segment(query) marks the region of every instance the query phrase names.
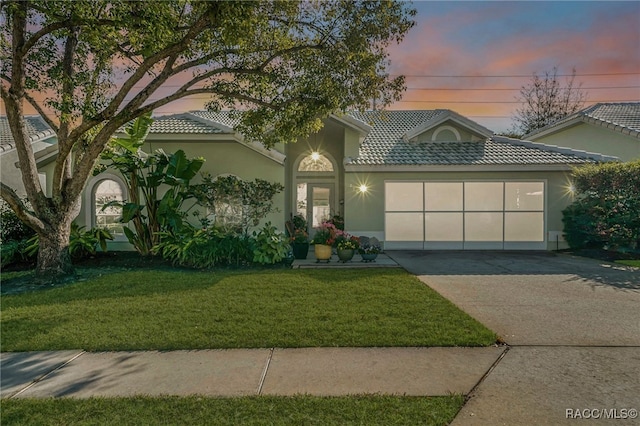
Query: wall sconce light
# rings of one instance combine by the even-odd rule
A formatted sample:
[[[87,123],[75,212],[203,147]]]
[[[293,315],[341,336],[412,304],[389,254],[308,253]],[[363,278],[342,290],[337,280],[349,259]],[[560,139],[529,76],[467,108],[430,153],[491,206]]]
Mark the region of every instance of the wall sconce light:
[[[314,150],[311,154],[311,158],[313,161],[317,161],[319,160],[321,156],[320,156],[319,152],[315,151]]]
[[[364,193],[363,194],[367,192],[369,188],[368,187],[366,184],[362,184],[358,186],[357,189],[360,193]]]

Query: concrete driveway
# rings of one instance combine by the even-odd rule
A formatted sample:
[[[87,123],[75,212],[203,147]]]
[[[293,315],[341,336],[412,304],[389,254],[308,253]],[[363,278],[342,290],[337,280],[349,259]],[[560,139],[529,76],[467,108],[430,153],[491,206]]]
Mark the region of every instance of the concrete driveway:
[[[454,422],[458,425],[513,424],[572,424],[580,417],[589,417],[597,424],[627,420],[628,424],[638,424],[637,412],[640,408],[640,270],[582,258],[543,252],[466,252],[394,251],[389,253],[391,258],[466,312],[496,332],[510,347],[472,394],[469,400]]]

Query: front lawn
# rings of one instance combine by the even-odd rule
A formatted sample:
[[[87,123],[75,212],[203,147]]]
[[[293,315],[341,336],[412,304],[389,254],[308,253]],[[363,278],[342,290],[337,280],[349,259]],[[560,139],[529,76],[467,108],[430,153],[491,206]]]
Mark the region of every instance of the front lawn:
[[[53,399],[22,399],[2,400],[1,424],[76,425],[83,424],[116,425],[149,425],[162,424],[205,425],[316,425],[448,425],[465,402],[463,396],[429,397],[364,396],[336,397],[315,397],[309,396],[277,397],[212,398],[195,396],[154,398],[144,397],[129,398]]]
[[[617,260],[616,263],[622,264],[627,266],[631,266],[640,268],[640,260]]]
[[[458,346],[485,346],[495,342],[496,335],[411,275],[399,269],[330,269],[196,272],[149,269],[113,273],[53,289],[5,296],[1,300],[1,346],[3,351],[22,351],[80,349],[92,351],[205,349],[211,348],[313,347]]]

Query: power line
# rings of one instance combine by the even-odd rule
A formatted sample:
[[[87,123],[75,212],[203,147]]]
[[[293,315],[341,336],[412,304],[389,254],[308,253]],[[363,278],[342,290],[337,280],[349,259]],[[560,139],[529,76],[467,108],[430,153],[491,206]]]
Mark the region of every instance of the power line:
[[[522,102],[516,101],[497,101],[493,100],[487,101],[471,101],[441,100],[400,100],[395,103],[432,103],[455,104],[484,104],[488,105],[497,104],[522,104]],[[627,102],[634,102],[637,100],[616,100],[609,99],[605,100],[589,100],[589,103],[604,103]]]
[[[450,75],[444,74],[445,75],[434,74],[390,74],[388,75],[396,77],[398,76],[402,76],[410,78],[531,78],[535,73],[530,74],[495,75]],[[555,74],[556,77],[573,77],[571,76],[580,77],[607,76],[640,75],[638,72],[622,72],[620,73],[596,73],[574,74]]]
[[[441,88],[427,88],[413,87],[409,87],[405,90],[432,91],[518,91],[522,88],[447,88],[449,87]],[[613,89],[611,90],[620,89],[640,89],[640,86],[604,86],[600,87],[579,87],[579,89],[584,90],[600,90]]]

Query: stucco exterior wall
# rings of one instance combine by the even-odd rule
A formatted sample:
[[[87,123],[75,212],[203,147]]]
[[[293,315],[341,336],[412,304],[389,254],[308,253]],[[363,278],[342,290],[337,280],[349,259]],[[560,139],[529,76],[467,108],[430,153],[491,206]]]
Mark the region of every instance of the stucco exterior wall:
[[[214,176],[226,174],[232,174],[244,180],[252,180],[259,178],[271,182],[276,182],[284,185],[284,166],[238,142],[232,141],[154,141],[149,138],[143,149],[147,152],[161,148],[169,154],[182,148],[188,158],[202,157],[206,160],[201,169],[200,173],[207,172]],[[284,191],[274,196],[274,207],[280,209],[269,214],[263,222],[269,221],[279,229],[284,231],[285,216],[282,207],[284,203]],[[195,178],[192,183],[198,183],[200,178]]]
[[[144,152],[151,152],[160,148],[170,154],[182,148],[188,158],[202,157],[206,160],[199,172],[209,172],[213,177],[224,174],[232,174],[244,180],[252,180],[258,178],[284,185],[284,166],[236,141],[176,140],[154,140],[150,137],[143,147]],[[264,219],[263,223],[270,222],[280,230],[284,231],[285,216],[283,209],[285,202],[285,195],[282,191],[274,197],[274,211]],[[90,192],[94,187],[90,184],[85,188],[82,209],[77,222],[91,228],[92,213],[92,207],[89,202],[92,198]],[[126,239],[108,244],[110,250],[132,250]],[[105,175],[119,176],[118,172],[114,170],[108,170]],[[190,215],[190,222],[197,224],[197,219]],[[91,181],[96,182],[104,176],[99,175]],[[191,182],[198,183],[201,179],[197,177]]]
[[[398,180],[500,180],[525,180],[529,179],[546,181],[546,214],[547,250],[563,249],[568,247],[562,236],[562,210],[574,200],[569,190],[571,183],[569,171],[523,172],[439,172],[390,172],[386,173],[382,172],[346,172],[345,177],[345,230],[355,235],[374,236],[380,240],[384,239],[385,216],[384,193],[385,181]],[[368,190],[365,194],[358,191],[358,187],[363,184],[367,185]]]
[[[580,123],[574,126],[566,128],[554,133],[531,138],[531,141],[552,145],[572,148],[589,152],[593,152],[617,157],[624,161],[630,161],[636,159],[640,159],[640,138],[622,134],[619,132],[596,125],[585,123]]]

